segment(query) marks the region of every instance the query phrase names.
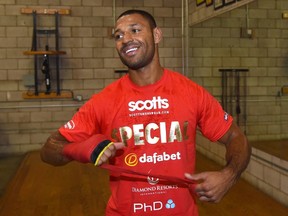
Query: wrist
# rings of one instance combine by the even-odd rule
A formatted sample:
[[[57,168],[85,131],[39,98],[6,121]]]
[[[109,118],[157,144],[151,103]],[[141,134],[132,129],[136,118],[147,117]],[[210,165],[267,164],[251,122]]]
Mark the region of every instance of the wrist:
[[[235,172],[235,171],[232,167],[228,166],[226,166],[226,167],[221,170],[223,171],[221,171],[227,180],[231,182],[231,184],[237,183],[235,182],[238,180],[239,176],[237,172]]]
[[[63,155],[67,156],[67,157],[80,162],[85,163],[95,163],[99,157],[100,156],[102,155],[106,148],[111,142],[111,141],[107,139],[104,135],[100,134],[97,134],[90,137],[86,140],[82,142],[76,143],[71,143],[64,146],[63,151]]]

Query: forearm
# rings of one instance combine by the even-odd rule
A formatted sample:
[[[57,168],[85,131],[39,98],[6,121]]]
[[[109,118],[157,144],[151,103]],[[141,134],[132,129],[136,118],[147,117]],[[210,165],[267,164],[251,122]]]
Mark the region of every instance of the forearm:
[[[48,138],[46,142],[41,151],[41,157],[43,161],[56,166],[64,165],[73,160],[83,163],[92,163],[96,165],[99,165],[106,161],[110,157],[115,155],[116,149],[113,142],[112,142],[103,135],[101,134],[95,134],[87,139],[80,142],[75,142],[71,143],[66,140],[59,132],[55,132]],[[108,150],[104,156],[102,156],[106,150]],[[118,147],[121,148],[121,145]]]
[[[250,160],[251,150],[251,149],[246,139],[234,141],[230,143],[228,147],[227,146],[226,159],[227,163],[226,168],[231,169],[235,178],[235,180],[237,180],[245,169],[246,169]]]
[[[45,162],[55,166],[59,166],[64,165],[71,161],[71,159],[70,159],[63,154],[63,148],[65,147],[63,146],[68,144],[68,141],[57,131],[53,133],[52,133],[42,148],[40,153],[41,159]]]

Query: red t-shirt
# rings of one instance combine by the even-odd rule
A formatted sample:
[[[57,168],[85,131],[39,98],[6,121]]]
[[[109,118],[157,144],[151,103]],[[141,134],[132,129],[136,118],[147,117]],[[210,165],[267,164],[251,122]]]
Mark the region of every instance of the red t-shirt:
[[[107,87],[101,92],[93,96],[88,102],[84,104],[68,123],[59,129],[62,135],[71,142],[80,142],[95,134],[102,133],[116,142],[124,142],[127,146],[123,151],[119,151],[116,156],[110,160],[111,164],[146,173],[149,177],[127,174],[111,174],[110,178],[111,196],[108,203],[106,212],[106,216],[131,215],[186,216],[197,216],[198,212],[193,195],[186,186],[176,183],[168,182],[163,179],[153,178],[153,174],[172,176],[184,179],[184,172],[195,173],[195,143],[196,129],[200,130],[204,136],[213,141],[220,139],[228,130],[232,122],[232,117],[226,113],[216,99],[203,88],[179,73],[165,69],[162,78],[154,84],[141,87],[134,85],[130,80],[128,75],[124,76]]]

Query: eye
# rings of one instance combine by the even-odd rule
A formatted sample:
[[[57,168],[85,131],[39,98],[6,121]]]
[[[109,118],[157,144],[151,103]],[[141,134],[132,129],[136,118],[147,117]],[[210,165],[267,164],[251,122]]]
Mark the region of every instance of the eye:
[[[114,36],[115,41],[119,40],[119,39],[123,38],[123,34],[118,33],[117,32]]]
[[[138,33],[142,30],[138,29],[132,29],[132,32],[134,33]]]

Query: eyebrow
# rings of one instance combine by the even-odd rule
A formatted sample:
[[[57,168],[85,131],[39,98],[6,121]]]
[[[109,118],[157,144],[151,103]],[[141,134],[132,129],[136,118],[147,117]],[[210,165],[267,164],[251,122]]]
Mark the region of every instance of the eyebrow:
[[[132,23],[134,24],[130,24],[129,27],[130,28],[132,28],[138,26],[143,26],[141,24],[137,23]],[[121,32],[121,30],[120,29],[116,29],[114,33]]]

